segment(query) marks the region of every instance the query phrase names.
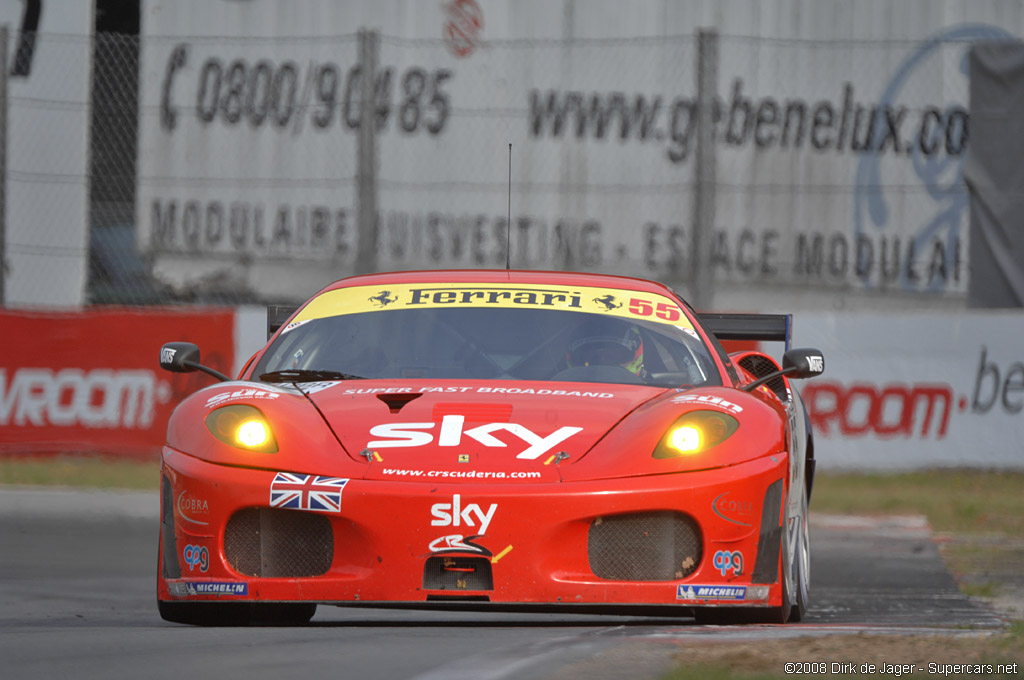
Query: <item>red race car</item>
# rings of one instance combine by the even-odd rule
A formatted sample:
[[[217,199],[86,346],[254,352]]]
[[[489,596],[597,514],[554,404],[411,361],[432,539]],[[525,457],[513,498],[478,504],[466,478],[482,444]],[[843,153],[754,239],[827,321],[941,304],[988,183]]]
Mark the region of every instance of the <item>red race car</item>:
[[[496,270],[389,273],[346,278],[328,286],[296,310],[268,309],[269,343],[252,357],[234,381],[202,365],[197,346],[179,341],[162,346],[160,364],[169,371],[202,370],[224,380],[186,397],[170,418],[162,460],[162,513],[158,581],[159,612],[167,620],[192,624],[304,623],[320,604],[431,608],[672,613],[709,621],[800,621],[807,605],[809,576],[807,513],[814,468],[812,435],[800,396],[788,381],[821,374],[825,361],[816,349],[788,349],[789,315],[700,315],[662,284],[632,278],[574,273]],[[782,365],[755,348],[728,354],[718,340],[785,341]]]

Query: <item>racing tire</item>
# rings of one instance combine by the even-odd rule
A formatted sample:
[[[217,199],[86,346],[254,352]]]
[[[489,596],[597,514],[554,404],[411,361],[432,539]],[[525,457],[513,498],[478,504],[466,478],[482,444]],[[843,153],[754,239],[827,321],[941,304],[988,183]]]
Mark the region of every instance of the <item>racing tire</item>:
[[[802,501],[801,527],[797,535],[797,545],[795,550],[793,563],[794,600],[789,618],[789,622],[801,622],[806,615],[807,606],[809,599],[810,575],[810,549],[808,519],[808,499],[805,491]]]
[[[161,618],[170,622],[209,627],[224,626],[281,626],[302,625],[308,623],[315,613],[317,604],[303,603],[290,604],[233,602],[227,603],[158,601],[158,608]]]
[[[793,575],[793,562],[795,562],[795,551],[793,560],[789,559],[790,549],[788,504],[783,514],[779,572],[782,593],[780,606],[764,610],[764,623],[786,624],[789,620],[792,612],[792,600],[794,588]]]

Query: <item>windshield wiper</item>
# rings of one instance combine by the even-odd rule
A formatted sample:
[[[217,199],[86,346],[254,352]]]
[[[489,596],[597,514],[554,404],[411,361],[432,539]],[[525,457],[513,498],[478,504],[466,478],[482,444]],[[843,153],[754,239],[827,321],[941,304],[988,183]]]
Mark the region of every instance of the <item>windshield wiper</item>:
[[[323,380],[361,380],[366,378],[354,375],[331,370],[313,369],[287,369],[260,374],[259,379],[266,382],[309,382]]]

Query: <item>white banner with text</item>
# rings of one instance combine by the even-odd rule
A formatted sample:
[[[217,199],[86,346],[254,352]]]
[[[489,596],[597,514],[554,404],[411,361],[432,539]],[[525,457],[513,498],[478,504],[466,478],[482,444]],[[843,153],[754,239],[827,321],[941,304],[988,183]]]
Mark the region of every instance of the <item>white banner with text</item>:
[[[794,346],[813,346],[825,352],[826,370],[822,377],[797,383],[811,414],[819,469],[902,469],[934,467],[1024,468],[1024,344],[1024,316],[1018,312],[977,312],[939,314],[797,314],[794,323]]]
[[[379,61],[373,86],[377,145],[377,269],[503,267],[509,249],[513,268],[600,271],[686,282],[692,265],[697,32],[708,27],[719,31],[718,94],[713,113],[717,171],[709,263],[717,284],[749,287],[755,296],[767,286],[850,292],[887,290],[962,300],[967,290],[967,195],[961,174],[970,135],[965,57],[973,41],[1015,39],[1024,32],[1024,9],[963,0],[947,7],[925,0],[875,3],[866,8],[803,0],[737,1],[724,13],[717,1],[629,3],[601,0],[581,4],[526,0],[389,0],[355,3],[309,0],[280,11],[280,4],[210,0],[143,0],[138,222],[141,247],[157,255],[157,273],[176,284],[221,275],[273,295],[304,295],[352,270],[357,250],[357,145],[362,91],[357,32],[363,25],[380,31]],[[512,143],[511,216],[508,210],[508,143]]]

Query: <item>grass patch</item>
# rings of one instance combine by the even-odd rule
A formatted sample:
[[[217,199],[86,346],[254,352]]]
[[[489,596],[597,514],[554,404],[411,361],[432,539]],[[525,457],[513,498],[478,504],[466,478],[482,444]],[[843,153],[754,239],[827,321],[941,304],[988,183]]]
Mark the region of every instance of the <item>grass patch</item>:
[[[691,666],[685,666],[677,668],[663,676],[661,680],[774,680],[775,678],[786,677],[780,673],[750,672],[733,669],[724,665],[702,663]]]
[[[1001,637],[997,640],[999,648],[1003,651],[1011,654],[1015,653],[1024,655],[1024,621],[1015,621],[1009,627],[1005,635]]]
[[[159,488],[159,462],[147,461],[100,456],[63,454],[48,456],[24,457],[0,457],[0,484],[12,485],[61,486],[81,488],[113,488],[139,490],[155,490]]]
[[[681,643],[676,667],[661,676],[661,680],[780,680],[798,675],[833,676],[846,678],[913,677],[939,678],[1018,677],[1024,669],[1024,655],[1019,630],[1011,630],[1004,634],[972,638],[955,638],[939,636],[838,636],[830,639],[812,638],[772,641],[752,641],[741,646],[724,644],[696,646],[692,643]],[[821,668],[805,664],[801,673],[786,673],[787,663],[811,660],[824,664],[824,673],[812,672]],[[873,664],[874,671],[864,668],[863,664]],[[853,664],[854,672],[850,674],[848,664]]]
[[[1024,486],[1024,472],[934,469],[924,471],[893,474],[873,473],[820,473],[816,475],[811,505],[811,511],[835,514],[924,514],[938,533],[998,533],[1008,537],[1024,538],[1024,494],[1019,493]]]
[[[930,635],[881,635],[865,634],[748,641],[738,644],[710,644],[706,641],[685,640],[678,643],[677,665],[660,680],[698,680],[702,678],[718,678],[724,680],[770,680],[810,674],[862,678],[929,677],[1018,677],[1024,670],[1024,624],[1017,622],[998,634]],[[807,673],[818,668],[805,666],[802,673],[786,673],[787,663],[801,661],[826,662],[825,673]],[[855,672],[849,675],[842,665],[834,668],[833,664],[854,664]],[[875,671],[863,672],[862,664],[874,664]],[[950,667],[958,664],[970,666],[957,671]],[[892,666],[902,667],[898,673]]]
[[[998,594],[999,590],[1000,584],[992,582],[986,582],[977,584],[965,583],[960,583],[960,590],[970,597],[989,598],[993,598]]]

